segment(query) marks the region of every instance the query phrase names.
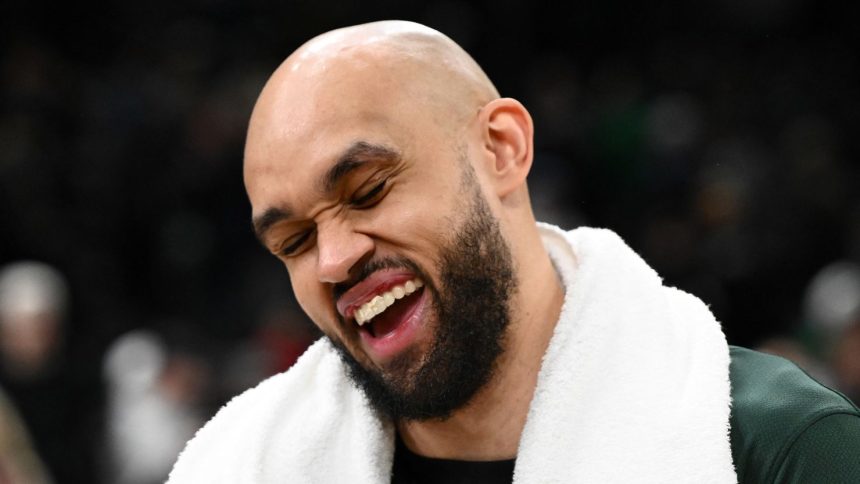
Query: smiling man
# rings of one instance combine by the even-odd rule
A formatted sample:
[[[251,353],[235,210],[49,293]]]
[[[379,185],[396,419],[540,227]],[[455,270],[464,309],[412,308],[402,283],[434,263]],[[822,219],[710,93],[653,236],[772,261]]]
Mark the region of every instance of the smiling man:
[[[845,442],[845,449],[829,449],[823,465],[830,471],[860,476],[860,464],[848,465],[860,439],[860,414],[850,401],[810,380],[788,362],[728,346],[717,322],[699,299],[662,285],[658,276],[612,232],[585,228],[569,232],[534,222],[526,182],[533,156],[531,117],[518,101],[501,97],[478,65],[454,42],[434,30],[409,22],[379,22],[328,32],[304,44],[276,70],[258,98],[248,129],[244,174],[256,234],[264,246],[287,267],[298,302],[325,334],[290,371],[272,378],[232,401],[190,442],[171,474],[171,483],[380,482],[758,482],[797,482],[822,470],[818,457],[792,450]]]

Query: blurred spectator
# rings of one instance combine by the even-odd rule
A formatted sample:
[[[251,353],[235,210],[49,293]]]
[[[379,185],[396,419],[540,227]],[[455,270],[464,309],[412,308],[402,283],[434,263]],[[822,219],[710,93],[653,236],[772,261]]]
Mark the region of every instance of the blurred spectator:
[[[0,268],[0,384],[22,416],[24,423],[31,433],[36,451],[44,460],[51,475],[59,482],[71,482],[78,479],[90,477],[87,470],[91,465],[89,439],[87,426],[93,408],[85,408],[91,401],[86,389],[76,384],[73,365],[67,360],[64,342],[64,328],[68,299],[68,288],[64,277],[56,269],[41,262],[21,261]]]
[[[260,319],[253,334],[242,343],[233,345],[227,356],[225,374],[220,380],[219,395],[228,398],[239,394],[270,376],[285,371],[291,367],[319,335],[316,328],[302,311],[291,305],[276,305],[269,309],[261,312]]]
[[[836,345],[832,360],[838,388],[855,402],[860,402],[860,318],[853,325],[846,330]]]
[[[846,260],[840,260],[822,267],[809,282],[804,298],[803,323],[797,337],[784,336],[771,338],[760,346],[760,350],[779,355],[791,360],[823,383],[833,386],[847,395],[854,401],[860,401],[860,265]]]
[[[67,288],[64,279],[58,271],[43,263],[26,261],[9,265],[0,272],[0,356],[4,373],[13,379],[21,381],[42,379],[56,370],[62,338],[62,326],[66,308]]]
[[[169,350],[157,335],[149,331],[140,330],[122,335],[110,348],[104,360],[104,375],[109,384],[109,393],[105,444],[108,463],[106,481],[118,484],[156,484],[164,481],[183,446],[206,419],[199,409],[208,375],[208,370],[204,363],[190,354]]]
[[[828,347],[832,347],[835,341],[841,338],[860,315],[860,265],[846,260],[841,260],[827,265],[818,272],[809,283],[804,302],[804,308],[805,320],[810,327],[825,338]]]
[[[860,401],[860,265],[846,260],[840,260],[827,265],[818,272],[809,284],[804,305],[806,322],[818,341],[821,355],[831,366],[834,378],[834,385],[855,401]]]
[[[51,481],[41,461],[33,449],[27,432],[23,423],[15,410],[4,394],[0,390],[0,484],[49,484]]]

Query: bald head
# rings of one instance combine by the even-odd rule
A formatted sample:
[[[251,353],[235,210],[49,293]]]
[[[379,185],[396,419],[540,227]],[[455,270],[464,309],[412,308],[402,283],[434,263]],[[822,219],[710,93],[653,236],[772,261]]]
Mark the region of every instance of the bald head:
[[[459,46],[443,34],[422,25],[400,21],[382,21],[335,30],[315,37],[296,50],[275,70],[259,97],[250,120],[245,152],[244,178],[259,237],[274,221],[293,220],[299,212],[306,220],[317,219],[316,215],[344,193],[337,182],[366,160],[388,160],[391,171],[429,169],[442,176],[434,167],[463,166],[464,159],[476,167],[502,167],[513,153],[527,170],[531,160],[531,117],[516,100],[499,98],[499,93],[477,63]],[[439,181],[456,185],[461,177],[458,171]],[[483,170],[477,170],[479,180],[489,183]]]
[[[277,128],[277,135],[295,135],[302,139],[309,135],[309,120],[323,117],[328,125],[345,110],[351,110],[367,119],[377,117],[379,107],[402,108],[431,119],[438,124],[454,129],[486,103],[499,97],[497,90],[478,64],[457,44],[439,32],[416,23],[400,21],[383,21],[339,29],[321,35],[307,42],[286,59],[272,75],[259,97],[250,122],[245,160],[252,165],[259,156],[267,156],[266,147],[270,145],[273,126]]]
[[[402,21],[381,21],[338,29],[325,33],[309,41],[292,54],[279,69],[303,75],[326,74],[316,70],[320,68],[341,67],[355,62],[372,64],[383,72],[390,70],[406,77],[456,90],[462,97],[457,101],[485,103],[499,95],[492,83],[477,63],[460,46],[440,32],[417,23]]]

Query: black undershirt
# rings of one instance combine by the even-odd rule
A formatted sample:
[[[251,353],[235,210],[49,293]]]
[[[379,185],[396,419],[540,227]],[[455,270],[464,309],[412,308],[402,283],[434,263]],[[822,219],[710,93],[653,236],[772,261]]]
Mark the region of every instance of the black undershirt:
[[[515,459],[496,461],[467,461],[429,458],[415,454],[408,449],[398,435],[396,439],[396,445],[391,484],[428,484],[433,483],[456,484],[508,484],[512,482]]]

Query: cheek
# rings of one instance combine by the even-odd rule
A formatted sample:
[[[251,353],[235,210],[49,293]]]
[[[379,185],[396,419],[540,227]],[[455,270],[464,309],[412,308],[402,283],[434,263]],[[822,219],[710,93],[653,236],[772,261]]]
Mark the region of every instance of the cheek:
[[[417,251],[426,256],[434,251],[446,238],[458,217],[457,212],[457,190],[443,184],[437,184],[431,179],[424,183],[414,183],[403,187],[384,201],[384,209],[374,216],[371,222],[381,236],[399,247]]]
[[[290,281],[297,301],[302,309],[321,330],[327,333],[331,333],[336,325],[337,318],[334,312],[334,304],[331,299],[331,292],[326,290],[326,286],[315,281],[314,273],[311,268],[312,264],[307,264],[303,262],[289,268]]]

